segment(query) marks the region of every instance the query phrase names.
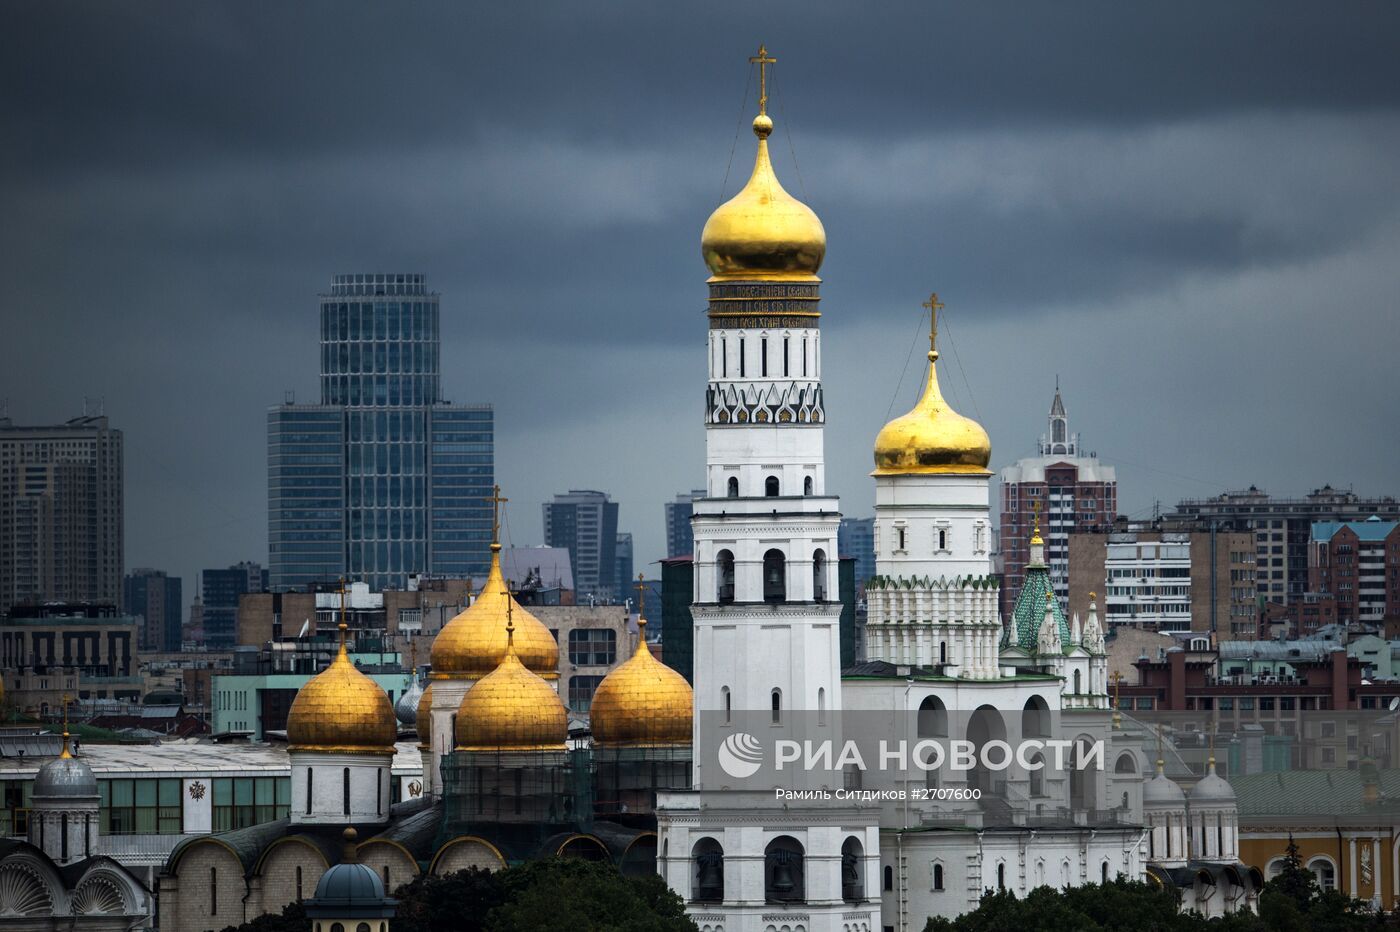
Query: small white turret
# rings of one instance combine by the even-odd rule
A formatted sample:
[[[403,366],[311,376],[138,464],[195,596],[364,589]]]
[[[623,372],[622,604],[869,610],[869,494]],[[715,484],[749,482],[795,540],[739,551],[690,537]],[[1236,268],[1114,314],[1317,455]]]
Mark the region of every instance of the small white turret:
[[[1039,653],[1048,656],[1057,657],[1063,654],[1063,648],[1060,637],[1059,626],[1055,618],[1053,610],[1053,594],[1047,593],[1044,617],[1039,632]]]
[[[1082,644],[1089,652],[1102,655],[1105,651],[1105,640],[1103,632],[1098,620],[1096,604],[1096,593],[1091,592],[1089,609],[1087,622],[1084,628]]]

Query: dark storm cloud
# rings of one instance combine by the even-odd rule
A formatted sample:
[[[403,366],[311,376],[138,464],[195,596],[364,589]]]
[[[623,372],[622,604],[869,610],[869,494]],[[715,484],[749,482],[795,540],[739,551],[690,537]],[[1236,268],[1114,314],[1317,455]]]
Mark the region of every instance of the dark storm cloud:
[[[951,297],[950,328],[968,371],[949,390],[989,424],[999,465],[1029,451],[1055,370],[1065,374],[1072,416],[1104,456],[1116,451],[1128,506],[1257,481],[1291,492],[1329,480],[1381,491],[1400,441],[1384,432],[1395,391],[1371,376],[1396,350],[1394,253],[1400,246],[1400,69],[1394,51],[1400,8],[1388,3],[955,4],[530,4],[12,4],[0,11],[0,127],[0,272],[4,277],[1,395],[21,422],[70,415],[84,394],[101,396],[128,435],[129,561],[179,570],[265,555],[264,408],[290,390],[315,398],[315,295],[338,270],[423,270],[443,296],[447,393],[498,405],[500,476],[513,490],[515,537],[538,539],[537,501],[567,486],[603,486],[620,495],[643,560],[660,551],[660,500],[700,482],[703,276],[696,242],[707,213],[746,178],[753,157],[744,58],[760,38],[777,52],[774,156],[786,187],[818,209],[830,234],[825,286],[830,478],[852,514],[869,512],[868,442],[889,408],[907,403],[918,372],[899,378],[920,296],[933,286]],[[1349,418],[1335,419],[1319,383],[1348,399]],[[1280,423],[1309,423],[1308,445]],[[1210,448],[1184,451],[1186,437],[1209,439]],[[1339,467],[1334,449],[1358,450]]]

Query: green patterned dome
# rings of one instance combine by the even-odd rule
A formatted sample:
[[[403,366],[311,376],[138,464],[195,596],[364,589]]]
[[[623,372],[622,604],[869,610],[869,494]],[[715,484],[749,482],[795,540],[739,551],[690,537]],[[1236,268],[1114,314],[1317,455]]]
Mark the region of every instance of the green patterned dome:
[[[1062,647],[1067,651],[1072,647],[1068,622],[1058,600],[1054,598],[1053,587],[1045,565],[1028,565],[1022,587],[1012,612],[1012,624],[1007,634],[1013,639],[1005,646],[1016,646],[1032,652],[1038,651],[1039,631],[1044,619],[1047,599],[1059,628],[1059,634]]]

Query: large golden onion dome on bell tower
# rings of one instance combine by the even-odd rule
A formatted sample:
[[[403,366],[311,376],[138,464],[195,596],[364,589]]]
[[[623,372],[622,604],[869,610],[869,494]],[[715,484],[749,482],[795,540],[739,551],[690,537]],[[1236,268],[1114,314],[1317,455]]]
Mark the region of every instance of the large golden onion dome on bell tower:
[[[514,645],[517,657],[525,667],[546,678],[556,679],[558,675],[558,644],[546,626],[518,604],[508,591],[500,566],[499,522],[499,510],[493,517],[493,539],[490,571],[479,596],[438,632],[431,649],[432,679],[480,678],[490,673],[500,665],[506,653],[507,640],[505,631],[507,616],[513,612],[516,622]],[[497,485],[493,501],[497,508],[504,500]]]
[[[817,273],[825,256],[826,238],[822,222],[810,208],[787,193],[777,179],[770,160],[767,140],[773,129],[773,120],[767,115],[766,66],[775,62],[761,46],[757,57],[749,60],[760,64],[760,112],[751,125],[759,143],[753,171],[744,188],[710,215],[702,234],[702,256],[712,274],[711,281],[818,281]]]
[[[596,744],[607,747],[651,747],[669,745],[689,745],[692,741],[693,691],[683,676],[655,658],[648,648],[645,635],[646,623],[643,603],[639,608],[639,644],[633,656],[607,675],[596,688],[590,707],[592,734]]]
[[[458,708],[455,731],[456,749],[464,751],[564,751],[568,728],[567,712],[557,693],[545,680],[525,667],[518,658],[514,646],[515,629],[509,609],[504,630],[506,641],[505,655],[495,670],[475,683],[466,693]]]
[[[910,412],[887,423],[878,434],[874,445],[875,476],[919,474],[987,474],[991,451],[990,439],[981,425],[953,410],[941,395],[936,370],[937,353],[936,346],[937,311],[941,306],[935,293],[924,306],[931,308],[931,319],[928,381],[920,400]]]
[[[347,626],[343,620],[339,625],[340,643],[337,655],[329,666],[299,690],[289,711],[286,730],[289,750],[393,755],[397,736],[397,720],[387,693],[368,676],[358,670],[348,658],[346,643]]]

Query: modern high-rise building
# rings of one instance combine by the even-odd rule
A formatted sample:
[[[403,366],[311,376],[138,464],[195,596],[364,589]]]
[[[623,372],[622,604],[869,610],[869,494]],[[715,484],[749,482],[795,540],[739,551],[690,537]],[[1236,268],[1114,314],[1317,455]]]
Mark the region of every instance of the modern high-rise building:
[[[1348,490],[1339,490],[1325,485],[1300,498],[1275,498],[1253,486],[1246,490],[1229,492],[1207,499],[1184,500],[1164,520],[1202,530],[1216,529],[1253,532],[1255,536],[1259,598],[1266,602],[1286,605],[1309,592],[1308,548],[1314,522],[1362,522],[1374,515],[1388,521],[1400,520],[1400,501],[1391,496],[1362,498]]]
[[[616,535],[615,554],[615,566],[614,581],[615,591],[619,600],[636,597],[632,587],[634,583],[634,558],[633,535],[629,532],[620,532]]]
[[[268,409],[269,555],[272,590],[300,589],[346,577],[367,582],[373,589],[404,588],[410,574],[461,577],[488,572],[491,534],[491,497],[494,480],[494,419],[490,405],[451,405],[442,396],[440,373],[439,295],[428,291],[422,274],[376,274],[335,275],[329,293],[320,296],[321,400],[317,405],[282,404]]]
[[[127,615],[141,619],[139,630],[140,646],[143,651],[177,651],[181,649],[182,637],[182,580],[178,577],[169,577],[165,571],[147,568],[139,568],[126,575],[123,581],[122,611]]]
[[[1001,525],[1000,542],[1004,572],[1001,590],[1001,609],[1003,616],[1009,615],[1019,596],[1029,557],[1029,545],[1038,515],[1045,546],[1046,560],[1053,589],[1062,608],[1069,604],[1069,534],[1110,530],[1117,512],[1117,488],[1115,467],[1100,464],[1095,454],[1082,451],[1078,433],[1069,433],[1067,413],[1057,384],[1048,418],[1050,431],[1039,439],[1037,456],[1022,459],[1001,471]]]
[[[1400,617],[1400,522],[1383,520],[1374,516],[1363,521],[1333,522],[1318,522],[1313,525],[1309,557],[1311,592],[1330,594],[1336,600],[1336,619],[1339,624],[1382,627]]]
[[[269,571],[254,562],[245,561],[225,569],[205,569],[201,575],[203,633],[203,643],[208,649],[217,650],[231,649],[237,642],[237,614],[240,596],[246,593],[265,591],[269,584]]]
[[[843,558],[849,557],[854,560],[854,571],[855,585],[859,593],[863,593],[865,584],[875,573],[874,517],[867,518],[842,518],[838,530],[838,545],[839,555]]]
[[[621,598],[616,559],[618,504],[610,500],[607,493],[588,490],[572,490],[565,494],[557,494],[552,502],[543,503],[544,537],[547,546],[566,548],[570,554],[578,602],[586,605],[590,599],[604,602],[617,601]]]
[[[690,555],[693,549],[693,535],[691,525],[694,500],[705,497],[705,490],[701,489],[678,494],[674,501],[664,503],[667,547],[667,559]]]
[[[20,426],[0,416],[0,613],[17,604],[52,602],[104,602],[115,606],[121,601],[124,552],[123,505],[123,432],[110,427],[106,416],[100,415],[76,417],[60,425]]]

